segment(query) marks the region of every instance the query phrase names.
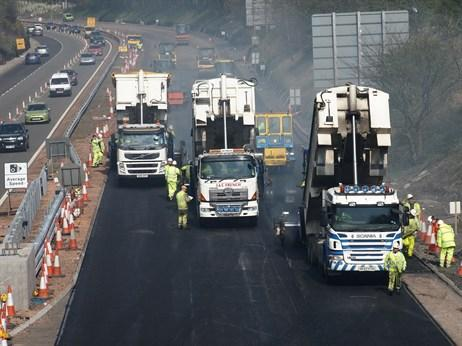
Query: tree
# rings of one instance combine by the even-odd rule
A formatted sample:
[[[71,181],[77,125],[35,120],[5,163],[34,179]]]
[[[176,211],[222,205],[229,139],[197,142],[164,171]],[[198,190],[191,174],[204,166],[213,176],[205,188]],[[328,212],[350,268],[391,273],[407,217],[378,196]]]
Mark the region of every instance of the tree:
[[[396,45],[383,53],[371,58],[370,65],[375,66],[368,71],[366,78],[379,88],[390,93],[390,101],[392,120],[395,124],[399,124],[398,131],[406,138],[412,162],[416,163],[424,155],[424,135],[425,131],[437,117],[443,117],[449,110],[451,97],[461,85],[461,70],[457,60],[460,53],[456,41],[447,39],[447,32],[436,31],[434,27],[427,26],[414,34],[407,42]]]

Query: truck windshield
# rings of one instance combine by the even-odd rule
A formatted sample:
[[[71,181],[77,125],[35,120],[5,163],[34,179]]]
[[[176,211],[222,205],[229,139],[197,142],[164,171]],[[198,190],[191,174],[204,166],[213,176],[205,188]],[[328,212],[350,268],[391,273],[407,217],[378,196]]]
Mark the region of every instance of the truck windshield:
[[[289,116],[285,116],[282,118],[283,132],[283,133],[290,134],[292,134],[292,118]]]
[[[213,57],[214,53],[214,49],[212,48],[201,48],[199,54],[200,57]]]
[[[252,178],[256,176],[256,168],[254,162],[250,159],[230,159],[226,160],[214,159],[205,159],[201,161],[200,170],[200,175],[201,179],[245,179]]]
[[[390,205],[388,206],[375,206],[335,207],[333,212],[330,218],[330,222],[333,228],[337,231],[390,231],[390,229],[397,230],[400,225],[398,205]]]
[[[280,118],[278,117],[269,117],[268,120],[269,133],[272,134],[280,134],[281,132],[280,122]]]
[[[120,148],[126,150],[138,150],[159,149],[166,145],[166,141],[165,134],[162,132],[148,132],[144,133],[120,133],[118,143]]]

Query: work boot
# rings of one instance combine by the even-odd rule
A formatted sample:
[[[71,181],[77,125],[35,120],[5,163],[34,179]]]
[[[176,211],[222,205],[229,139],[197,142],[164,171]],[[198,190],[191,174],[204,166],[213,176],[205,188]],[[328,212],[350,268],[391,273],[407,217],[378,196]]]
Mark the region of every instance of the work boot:
[[[393,291],[392,290],[388,290],[388,295],[391,296],[393,295]]]

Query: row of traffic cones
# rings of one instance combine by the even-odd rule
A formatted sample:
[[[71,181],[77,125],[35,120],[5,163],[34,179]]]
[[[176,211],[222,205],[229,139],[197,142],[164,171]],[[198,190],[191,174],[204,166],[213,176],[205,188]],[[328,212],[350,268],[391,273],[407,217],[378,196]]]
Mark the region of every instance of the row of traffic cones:
[[[13,299],[13,292],[11,286],[8,286],[7,293],[1,294],[0,307],[0,346],[7,346],[7,342],[10,338],[8,333],[9,321],[10,318],[15,316],[16,312]]]

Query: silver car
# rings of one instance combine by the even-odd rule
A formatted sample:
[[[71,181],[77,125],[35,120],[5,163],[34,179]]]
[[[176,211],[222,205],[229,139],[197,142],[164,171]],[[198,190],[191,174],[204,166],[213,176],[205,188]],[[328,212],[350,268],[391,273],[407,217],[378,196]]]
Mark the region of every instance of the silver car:
[[[92,65],[96,64],[96,59],[94,54],[90,53],[82,53],[80,57],[80,65]]]
[[[41,55],[39,56],[49,56],[49,51],[47,46],[45,45],[41,45],[37,47],[36,46],[35,52],[39,54]]]

